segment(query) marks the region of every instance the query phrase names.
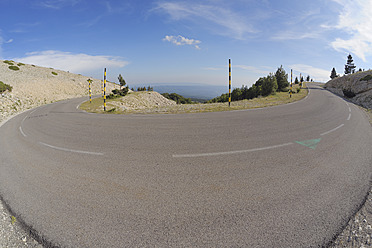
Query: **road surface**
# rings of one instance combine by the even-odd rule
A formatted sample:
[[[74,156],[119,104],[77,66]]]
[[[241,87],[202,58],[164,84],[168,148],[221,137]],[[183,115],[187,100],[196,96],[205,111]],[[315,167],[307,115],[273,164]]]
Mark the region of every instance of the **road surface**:
[[[63,247],[301,247],[317,247],[327,245],[363,202],[369,188],[372,160],[372,132],[365,114],[352,104],[313,84],[309,84],[310,93],[307,98],[296,103],[263,109],[210,113],[171,115],[108,115],[88,114],[76,108],[84,99],[64,101],[40,107],[17,116],[0,127],[0,194],[18,217],[34,230],[45,244]]]

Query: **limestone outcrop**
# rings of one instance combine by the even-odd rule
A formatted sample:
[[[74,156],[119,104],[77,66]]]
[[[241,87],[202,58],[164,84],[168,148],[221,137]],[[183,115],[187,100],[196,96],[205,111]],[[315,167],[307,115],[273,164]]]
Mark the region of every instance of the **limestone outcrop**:
[[[372,70],[368,70],[370,71],[358,72],[350,75],[339,77],[329,81],[325,84],[325,88],[336,94],[346,98],[352,102],[366,108],[372,109]]]

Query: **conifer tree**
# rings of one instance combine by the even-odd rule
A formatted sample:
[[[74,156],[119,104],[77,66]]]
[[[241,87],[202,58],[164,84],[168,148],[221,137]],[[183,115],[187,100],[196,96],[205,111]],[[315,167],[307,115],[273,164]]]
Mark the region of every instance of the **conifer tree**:
[[[120,86],[120,90],[121,88],[122,86],[123,88],[126,84],[126,83],[124,79],[121,74],[119,74],[118,79]]]
[[[355,69],[356,67],[353,62],[353,60],[351,54],[349,54],[347,58],[347,62],[345,66],[345,73],[344,71],[345,75],[346,75],[350,74],[355,73]]]
[[[277,69],[276,73],[275,74],[276,79],[277,83],[277,91],[281,91],[287,87],[289,86],[288,77],[288,73],[287,75],[285,71],[282,66],[281,64],[281,67]]]
[[[331,72],[330,78],[333,79],[337,77],[337,74],[335,68],[333,68]]]

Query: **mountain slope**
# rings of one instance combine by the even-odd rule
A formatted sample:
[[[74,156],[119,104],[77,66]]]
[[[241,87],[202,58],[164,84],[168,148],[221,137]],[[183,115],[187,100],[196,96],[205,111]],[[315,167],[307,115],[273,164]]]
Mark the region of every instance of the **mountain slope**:
[[[336,78],[327,82],[325,86],[327,89],[341,96],[347,97],[350,101],[366,108],[372,109],[372,70],[362,72],[358,72],[354,74]]]
[[[0,122],[9,116],[17,112],[41,105],[65,99],[83,96],[88,96],[89,90],[88,77],[54,69],[19,63],[11,61],[4,61],[0,60],[0,81],[1,81],[12,86],[13,88],[12,92],[5,92],[0,95]],[[101,94],[101,80],[92,78],[92,95]],[[107,83],[107,92],[111,92],[115,88],[119,88],[118,85],[111,83]],[[10,68],[17,69],[14,67],[19,67],[19,70],[14,70]]]

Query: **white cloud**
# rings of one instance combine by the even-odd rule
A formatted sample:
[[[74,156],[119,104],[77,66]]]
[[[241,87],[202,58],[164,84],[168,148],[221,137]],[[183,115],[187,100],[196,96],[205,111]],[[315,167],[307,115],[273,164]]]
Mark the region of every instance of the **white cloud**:
[[[45,67],[49,67],[66,71],[83,74],[86,73],[91,73],[98,70],[101,71],[104,67],[116,68],[120,68],[125,66],[130,63],[124,61],[120,57],[107,56],[98,56],[83,54],[75,54],[67,52],[56,51],[52,50],[36,52],[27,53],[25,57],[13,58],[12,60],[21,62],[29,64],[33,64]]]
[[[342,6],[343,8],[339,15],[337,25],[333,26],[327,26],[330,28],[338,29],[348,34],[350,38],[342,39],[344,38],[336,38],[331,44],[334,49],[338,51],[344,51],[353,53],[364,61],[366,61],[366,56],[372,55],[372,15],[369,13],[372,8],[372,0],[357,0],[353,1],[343,0],[332,0]]]
[[[205,28],[210,29],[220,35],[227,36],[231,36],[236,39],[243,39],[245,34],[250,33],[255,33],[257,32],[254,27],[246,22],[245,17],[229,9],[213,5],[208,5],[189,3],[160,2],[154,10],[159,10],[165,12],[170,15],[171,19],[177,21],[185,19],[193,22],[200,26],[202,26]]]
[[[172,43],[178,46],[189,45],[193,46],[197,49],[200,49],[199,45],[201,42],[202,41],[186,38],[180,35],[176,36],[170,36],[166,35],[164,39],[163,37],[163,41],[167,41]]]
[[[301,64],[293,64],[295,65],[290,65],[294,72],[299,74],[301,73],[305,78],[308,74],[314,81],[319,82],[325,82],[329,81],[330,71],[329,71],[319,68],[314,67],[309,65]]]

